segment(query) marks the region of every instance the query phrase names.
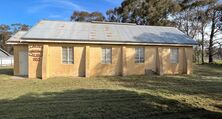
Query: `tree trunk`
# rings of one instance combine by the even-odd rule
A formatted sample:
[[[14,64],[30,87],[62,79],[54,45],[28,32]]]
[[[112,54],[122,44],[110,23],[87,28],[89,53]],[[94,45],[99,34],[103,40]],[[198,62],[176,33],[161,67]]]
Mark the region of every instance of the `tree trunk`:
[[[215,27],[215,22],[216,12],[217,11],[213,10],[213,15],[211,21],[212,19],[211,31],[209,43],[209,63],[213,63],[213,42]]]
[[[219,51],[220,55],[220,60],[222,60],[222,51],[221,46],[222,44],[220,44],[220,53]]]
[[[202,35],[201,33],[202,37],[202,40],[201,43],[202,41],[201,46],[202,44],[201,52],[201,56],[202,64],[204,64],[204,27],[202,23],[202,30],[201,28],[202,32]]]

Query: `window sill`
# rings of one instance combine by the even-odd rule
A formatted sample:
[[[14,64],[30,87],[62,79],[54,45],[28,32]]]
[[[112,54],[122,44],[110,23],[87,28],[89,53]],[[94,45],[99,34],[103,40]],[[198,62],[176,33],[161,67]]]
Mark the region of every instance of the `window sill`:
[[[146,64],[144,62],[142,63],[134,63],[137,64]]]
[[[172,65],[176,65],[180,63],[171,63]]]
[[[62,65],[74,65],[74,63],[72,64],[66,64],[62,63]]]

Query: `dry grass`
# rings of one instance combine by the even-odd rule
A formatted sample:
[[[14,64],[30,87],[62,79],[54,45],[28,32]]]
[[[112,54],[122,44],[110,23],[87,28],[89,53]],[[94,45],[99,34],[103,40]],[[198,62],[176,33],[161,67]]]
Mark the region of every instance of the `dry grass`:
[[[95,118],[132,119],[136,118],[140,119],[151,118],[216,118],[222,118],[222,65],[209,65],[195,65],[194,74],[189,76],[185,75],[171,76],[139,76],[117,77],[78,78],[67,77],[69,78],[61,77],[53,78],[44,81],[38,80],[11,80],[12,69],[8,68],[0,68],[0,117],[5,119],[10,118],[50,118],[54,119],[69,118],[75,118],[79,119],[86,118]]]

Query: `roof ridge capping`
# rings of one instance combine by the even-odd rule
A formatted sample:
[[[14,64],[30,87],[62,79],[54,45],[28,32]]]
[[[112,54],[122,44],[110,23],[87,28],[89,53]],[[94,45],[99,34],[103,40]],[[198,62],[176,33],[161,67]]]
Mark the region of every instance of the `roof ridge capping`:
[[[98,21],[91,21],[91,23],[102,24],[108,24],[121,25],[132,25],[136,26],[138,24],[134,23],[126,23],[116,22],[112,22]]]
[[[102,24],[107,24],[122,25],[135,25],[135,26],[138,24],[134,23],[128,23],[114,22],[99,21],[92,21],[88,22],[84,21],[71,21],[59,20],[55,20],[43,19],[39,21],[40,22],[36,24],[38,24],[42,22],[48,21],[49,22],[61,22],[72,23],[76,23],[74,22],[79,23],[87,23]]]
[[[169,28],[173,28],[179,30],[175,27],[171,26],[159,26],[155,25],[157,26],[153,25],[138,25],[135,23],[129,23],[115,22],[100,21],[93,21],[89,22],[81,21],[71,21],[59,20],[55,20],[43,19],[39,21],[36,25],[37,25],[42,22],[46,21],[51,22],[61,22],[72,23],[76,23],[74,22],[79,23],[87,23],[102,24],[106,24],[121,25],[128,25],[137,26],[156,27]]]
[[[43,21],[54,22],[72,22],[74,21],[65,20],[61,20],[49,19],[42,19],[38,22],[45,22]],[[37,22],[37,24],[38,24],[38,23]]]

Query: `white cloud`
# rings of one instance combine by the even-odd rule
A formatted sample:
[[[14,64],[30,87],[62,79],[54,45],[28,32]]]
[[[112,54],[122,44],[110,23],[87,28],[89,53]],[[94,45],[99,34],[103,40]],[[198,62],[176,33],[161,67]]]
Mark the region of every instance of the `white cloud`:
[[[71,15],[74,10],[83,11],[88,11],[86,9],[70,0],[37,0],[33,2],[33,6],[32,4],[29,8],[28,6],[27,12],[30,14],[38,16],[42,19],[56,19],[65,20],[69,20]]]
[[[75,10],[84,11],[88,11],[81,6],[77,4],[76,4],[70,0],[38,0],[40,1],[36,2],[34,6],[29,7],[27,11],[29,12],[27,13],[32,13],[45,12],[45,10],[52,11],[54,10],[52,9],[58,9],[64,11],[71,11]]]
[[[70,0],[44,0],[46,4],[47,3],[50,3],[56,5],[60,5],[60,7],[64,7],[66,9],[70,9],[81,10],[88,11],[81,6],[77,4],[76,4]]]

